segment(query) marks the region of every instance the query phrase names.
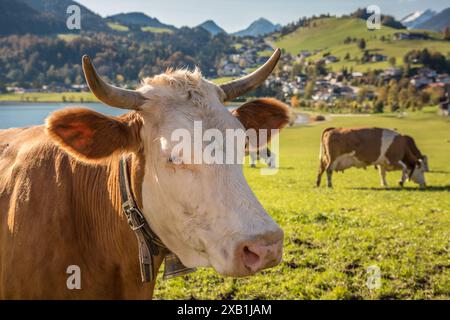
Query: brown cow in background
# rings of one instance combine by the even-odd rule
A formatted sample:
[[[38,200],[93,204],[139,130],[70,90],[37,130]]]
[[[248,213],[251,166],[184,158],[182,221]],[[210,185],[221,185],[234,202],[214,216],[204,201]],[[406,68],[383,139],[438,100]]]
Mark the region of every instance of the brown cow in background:
[[[332,173],[335,171],[343,171],[349,168],[354,167],[364,168],[371,165],[377,166],[380,173],[382,185],[387,187],[386,175],[386,171],[402,170],[402,176],[399,183],[402,187],[407,179],[409,179],[417,183],[422,187],[426,185],[424,176],[424,172],[428,170],[427,161],[426,156],[422,155],[411,137],[402,135],[395,131],[387,129],[377,128],[328,128],[323,131],[321,143],[320,160],[319,171],[316,184],[320,187],[321,177],[326,170],[328,187],[332,188]]]

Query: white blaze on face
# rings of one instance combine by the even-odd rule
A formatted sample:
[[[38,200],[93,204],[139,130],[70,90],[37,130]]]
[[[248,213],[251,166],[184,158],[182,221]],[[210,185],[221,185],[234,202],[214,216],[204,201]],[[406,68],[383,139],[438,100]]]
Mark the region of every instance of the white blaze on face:
[[[416,164],[416,165],[412,173],[411,172],[410,180],[418,184],[422,187],[424,187],[426,186],[425,175],[424,176],[425,171],[423,165],[419,164]]]
[[[175,164],[170,160],[172,149],[176,143],[170,140],[173,131],[182,128],[194,134],[194,121],[200,121],[208,128],[215,128],[221,131],[226,140],[225,129],[244,129],[239,121],[230,114],[220,101],[213,84],[204,83],[203,102],[202,106],[186,101],[181,106],[159,107],[152,106],[148,113],[143,112],[144,124],[141,133],[145,157],[145,172],[142,191],[143,201],[143,212],[150,225],[169,249],[177,255],[187,267],[212,266],[222,275],[242,276],[249,275],[264,268],[274,266],[280,262],[282,250],[283,232],[262,207],[245,180],[241,164]]]
[[[429,172],[428,158],[427,156],[423,156],[422,163],[424,171],[425,172]]]

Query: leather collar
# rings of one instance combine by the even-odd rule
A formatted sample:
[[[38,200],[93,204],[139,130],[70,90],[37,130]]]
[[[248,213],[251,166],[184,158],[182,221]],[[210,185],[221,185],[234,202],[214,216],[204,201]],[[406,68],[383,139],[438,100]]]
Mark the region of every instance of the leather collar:
[[[137,205],[131,189],[131,182],[129,176],[129,171],[127,159],[125,157],[121,157],[119,165],[119,180],[122,208],[127,218],[128,223],[131,229],[135,234],[137,238],[139,249],[139,258],[142,282],[150,282],[155,281],[156,277],[157,269],[155,265],[155,258],[160,255],[163,255],[165,262],[164,277],[162,278],[166,279],[187,274],[197,270],[194,268],[188,268],[184,266],[176,255],[170,251],[153,231],[150,227],[141,211]]]

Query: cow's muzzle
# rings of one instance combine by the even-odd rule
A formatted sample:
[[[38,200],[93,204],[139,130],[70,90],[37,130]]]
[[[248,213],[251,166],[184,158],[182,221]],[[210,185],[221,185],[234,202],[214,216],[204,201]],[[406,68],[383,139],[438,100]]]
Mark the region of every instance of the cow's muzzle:
[[[263,235],[254,240],[243,241],[237,245],[235,252],[236,273],[232,276],[248,276],[262,270],[276,266],[282,261],[283,241],[284,235],[282,229],[277,229],[275,232],[271,232]]]

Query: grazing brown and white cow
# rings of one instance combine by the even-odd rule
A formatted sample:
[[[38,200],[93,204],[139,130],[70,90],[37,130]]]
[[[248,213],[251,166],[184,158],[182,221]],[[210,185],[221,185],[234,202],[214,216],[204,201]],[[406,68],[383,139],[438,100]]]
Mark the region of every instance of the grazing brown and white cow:
[[[130,168],[132,192],[147,222],[162,241],[188,267],[213,267],[219,274],[231,276],[246,276],[278,264],[282,257],[283,232],[264,210],[244,178],[241,164],[175,164],[171,158],[171,133],[180,127],[192,133],[194,120],[202,121],[204,127],[224,132],[228,129],[244,130],[247,122],[258,128],[277,128],[280,109],[275,106],[266,113],[251,112],[252,119],[247,119],[245,111],[234,117],[224,106],[224,102],[246,93],[264,82],[275,66],[280,56],[278,49],[265,65],[246,77],[218,86],[204,79],[198,71],[177,70],[144,80],[142,87],[135,91],[120,89],[105,83],[97,74],[88,57],[83,57],[83,69],[91,91],[103,102],[114,107],[132,109],[129,113],[119,117],[108,116],[86,109],[67,109],[55,112],[47,119],[46,125],[0,131],[0,299],[34,298],[77,299],[143,299],[152,297],[155,282],[147,284],[141,282],[136,239],[122,211],[119,186],[119,159],[125,154]],[[78,266],[81,273],[81,290],[70,290],[66,287],[68,266]],[[155,275],[163,259],[159,255]]]
[[[334,171],[343,171],[349,168],[354,167],[364,168],[371,165],[377,166],[380,173],[382,186],[387,186],[386,175],[386,171],[398,170],[402,170],[402,176],[399,183],[402,187],[408,178],[423,187],[426,185],[424,174],[427,168],[426,157],[421,154],[411,137],[402,135],[395,131],[387,129],[377,128],[328,128],[323,131],[321,141],[320,160],[319,171],[316,185],[320,186],[322,174],[326,171],[328,187],[332,187],[332,175]]]

